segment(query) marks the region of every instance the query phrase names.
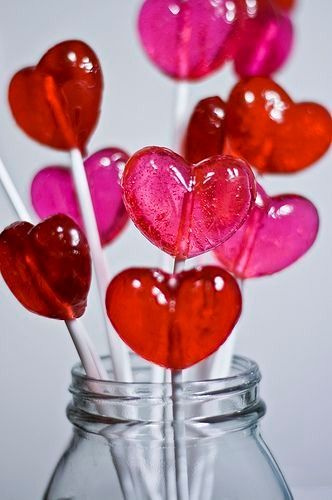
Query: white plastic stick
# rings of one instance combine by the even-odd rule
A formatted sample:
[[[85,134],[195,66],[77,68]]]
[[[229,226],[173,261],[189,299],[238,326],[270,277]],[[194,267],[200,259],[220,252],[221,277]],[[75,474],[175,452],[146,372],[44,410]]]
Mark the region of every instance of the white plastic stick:
[[[189,84],[186,82],[178,82],[175,84],[174,105],[174,116],[173,139],[173,149],[175,152],[179,152],[182,140],[183,130],[184,132],[185,120],[189,95]],[[151,371],[151,381],[157,383],[162,383],[164,378],[164,369],[154,364]],[[172,264],[173,260],[169,255],[162,251],[161,252],[161,269],[167,272],[171,272],[170,268]]]
[[[92,343],[90,338],[87,333],[83,324],[78,320],[65,321],[68,329],[83,366],[88,377],[93,379],[102,380],[108,380],[108,375]]]
[[[184,131],[186,115],[190,90],[189,83],[185,82],[177,82],[175,88],[174,119],[173,142],[173,147],[174,151],[179,152],[181,147],[182,140],[182,136]]]
[[[192,368],[186,371],[186,380],[208,380],[228,377],[230,374],[237,337],[238,328],[236,326],[224,344],[213,354]],[[243,280],[238,281],[242,293],[243,291]]]
[[[72,320],[65,322],[87,375],[92,378],[103,380],[107,380],[107,374],[95,349],[81,322],[77,320]],[[6,194],[17,215],[21,220],[33,223],[32,219],[19,194],[3,162],[0,157],[0,180]]]
[[[5,192],[16,213],[21,220],[26,221],[32,222],[31,217],[22,200],[3,162],[0,157],[0,179]]]
[[[171,375],[173,409],[174,438],[175,468],[177,499],[180,500],[189,500],[189,490],[188,477],[187,460],[185,436],[185,414],[182,401],[182,370],[172,370]],[[173,274],[175,275],[183,271],[185,266],[185,259],[174,258]]]
[[[99,233],[89,187],[81,153],[77,148],[70,150],[70,155],[74,182],[84,223],[87,235],[97,280],[99,295],[102,308],[113,367],[115,381],[131,382],[133,380],[129,357],[129,353],[127,347],[116,333],[112,329],[107,317],[105,302],[106,291],[110,280],[110,274],[100,240]]]
[[[189,500],[189,493],[188,476],[186,451],[185,432],[185,416],[182,399],[182,370],[172,370],[172,389],[173,411],[174,437],[175,465],[177,500]]]
[[[188,82],[178,82],[175,84],[174,105],[174,115],[173,138],[173,150],[176,152],[180,152],[180,150],[184,128],[190,88]],[[154,364],[151,371],[151,382],[162,383],[164,378],[164,369]],[[167,272],[172,272],[170,268],[174,259],[164,252],[161,252],[161,269]]]

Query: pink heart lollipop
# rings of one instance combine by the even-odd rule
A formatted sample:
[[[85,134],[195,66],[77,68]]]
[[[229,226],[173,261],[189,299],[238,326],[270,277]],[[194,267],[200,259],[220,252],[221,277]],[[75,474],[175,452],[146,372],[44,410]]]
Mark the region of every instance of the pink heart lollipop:
[[[297,195],[281,195],[270,198],[257,183],[257,196],[255,205],[249,217],[243,226],[227,241],[215,250],[215,254],[224,267],[241,279],[250,278],[273,274],[289,266],[306,253],[313,244],[317,236],[319,224],[319,217],[316,208],[309,200]]]
[[[138,29],[142,45],[148,56],[161,71],[176,79],[194,80],[204,77],[220,67],[226,60],[233,56],[238,41],[239,31],[246,14],[244,0],[219,0],[215,2],[204,0],[146,0],[143,5],[139,14]]]
[[[128,220],[128,216],[122,200],[122,191],[119,183],[128,155],[122,150],[115,148],[109,148],[98,151],[84,161],[97,220],[99,232],[102,244],[105,245],[114,239],[124,227]],[[84,229],[70,169],[64,167],[50,166],[39,171],[33,179],[31,187],[31,197],[33,206],[37,214],[43,219],[58,213],[63,213],[69,216]]]
[[[182,258],[192,257],[203,253],[215,247],[227,239],[243,224],[251,209],[256,195],[255,180],[252,171],[245,161],[229,156],[215,156],[194,165],[189,164],[180,156],[166,148],[156,147],[147,147],[134,154],[127,162],[122,180],[124,199],[129,215],[140,231],[154,244],[169,254]]]
[[[267,0],[260,0],[255,3],[255,8],[248,6],[248,16],[241,34],[241,41],[234,59],[235,71],[242,78],[256,76],[269,76],[278,70],[286,61],[291,51],[293,40],[293,28],[291,20],[285,15],[280,12],[275,10]]]

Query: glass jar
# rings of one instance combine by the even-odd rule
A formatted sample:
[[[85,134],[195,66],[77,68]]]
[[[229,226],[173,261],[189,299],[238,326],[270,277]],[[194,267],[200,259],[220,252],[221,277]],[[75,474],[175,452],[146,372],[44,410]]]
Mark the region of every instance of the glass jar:
[[[73,425],[73,435],[70,443],[57,465],[43,500],[176,500],[174,461],[174,441],[172,415],[171,384],[149,383],[149,367],[136,359],[134,363],[136,383],[101,382],[87,378],[79,365],[72,369],[72,382],[70,388],[72,399],[67,411],[68,417]],[[185,418],[185,442],[190,500],[290,500],[292,496],[279,468],[261,436],[259,428],[259,420],[265,413],[265,405],[259,396],[259,384],[261,377],[257,364],[243,357],[234,356],[231,376],[223,379],[183,383],[181,400]]]

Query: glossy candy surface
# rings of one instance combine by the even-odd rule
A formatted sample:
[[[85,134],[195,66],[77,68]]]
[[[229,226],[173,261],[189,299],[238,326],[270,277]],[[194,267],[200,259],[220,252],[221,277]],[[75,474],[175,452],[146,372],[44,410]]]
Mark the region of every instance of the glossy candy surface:
[[[0,235],[0,270],[6,283],[19,302],[29,310],[40,315],[52,318],[67,320],[79,317],[84,313],[86,307],[91,278],[91,263],[89,249],[85,236],[74,222],[65,215],[56,215],[35,226],[27,222],[17,222],[4,229]]]
[[[155,65],[163,72],[176,79],[193,80],[206,76],[220,67],[225,61],[233,56],[240,36],[240,31],[245,14],[245,5],[244,0],[219,0],[215,2],[203,0],[145,0],[139,14],[138,27],[139,34],[144,50]]]
[[[175,277],[156,269],[128,269],[116,276],[109,285],[106,298],[106,304],[108,315],[114,327],[120,336],[137,354],[152,362],[171,369],[181,369],[186,368],[202,360],[211,354],[223,344],[233,329],[241,313],[241,294],[235,279],[221,268],[209,266],[180,273]]]
[[[295,103],[292,100],[282,88],[270,79],[257,77],[241,81],[234,87],[228,100],[226,121],[227,135],[231,149],[234,153],[247,160],[250,164],[261,172],[274,173],[292,173],[303,169],[309,166],[319,159],[328,149],[331,143],[332,125],[331,117],[327,110],[318,104],[309,102]]]
[[[269,76],[282,67],[290,54],[293,42],[293,28],[292,23],[288,16],[272,6],[270,0],[256,0],[256,2],[247,2],[247,18],[241,33],[241,40],[238,49],[234,58],[234,63],[235,71],[241,78],[255,76]]]
[[[254,176],[246,162],[232,157],[222,156],[212,157],[196,165],[190,165],[180,156],[168,149],[153,146],[142,149],[133,155],[126,165],[122,181],[124,200],[129,215],[140,231],[155,245],[169,254],[182,258],[193,257],[214,248],[231,236],[246,219],[254,201],[256,192]]]
[[[32,138],[41,143],[57,149],[68,150],[77,147],[83,151],[86,144],[97,123],[100,110],[103,82],[100,64],[95,54],[88,45],[80,41],[71,40],[60,43],[48,50],[36,66],[25,68],[15,74],[10,83],[8,96],[11,109],[17,124]]]
[[[226,110],[226,104],[221,98],[215,96],[203,99],[196,105],[189,121],[184,142],[184,158],[191,163],[197,163],[211,156],[222,154],[224,146],[226,130],[225,126]]]
[[[238,277],[244,279],[273,274],[291,265],[309,250],[316,238],[319,226],[319,217],[315,206],[308,200],[300,196],[289,194],[269,197],[261,187],[257,185],[258,191],[255,205],[249,217],[243,226],[227,241],[215,250],[215,254],[224,267]]]
[[[90,188],[100,236],[102,244],[105,245],[110,242],[121,232],[128,220],[128,215],[122,200],[122,190],[120,186],[120,180],[125,164],[129,157],[125,152],[117,148],[108,148],[99,151],[90,156],[84,163]],[[31,187],[31,199],[35,210],[41,219],[57,213],[64,213],[73,219],[84,229],[70,169],[64,167],[50,166],[39,171],[33,179]]]

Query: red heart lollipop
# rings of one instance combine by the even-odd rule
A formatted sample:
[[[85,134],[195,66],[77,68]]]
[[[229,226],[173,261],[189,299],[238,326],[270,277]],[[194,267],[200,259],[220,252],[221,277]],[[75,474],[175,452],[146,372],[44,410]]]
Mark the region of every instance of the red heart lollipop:
[[[222,154],[224,145],[226,129],[225,128],[226,105],[221,98],[216,96],[206,98],[200,101],[196,106],[191,116],[188,126],[184,143],[184,158],[191,163],[197,163],[213,155]]]
[[[85,160],[84,164],[89,184],[101,241],[104,246],[109,243],[122,231],[128,220],[128,216],[122,200],[122,192],[119,180],[128,157],[125,152],[117,148],[108,148],[97,152]],[[78,204],[71,172],[68,168],[54,166],[41,169],[34,178],[31,187],[31,195],[32,203],[38,215],[42,218],[58,213],[64,213],[74,219],[83,229],[84,227]]]
[[[244,161],[228,156],[214,156],[195,165],[188,164],[181,156],[165,148],[155,147],[147,147],[137,152],[127,162],[122,180],[125,204],[129,215],[140,231],[154,244],[169,254],[182,258],[192,257],[208,251],[227,239],[244,223],[255,200],[255,181],[251,169]]]
[[[36,66],[23,69],[14,75],[10,83],[8,96],[11,109],[17,124],[31,137],[41,143],[57,149],[69,150],[77,147],[83,150],[85,145],[96,125],[99,116],[103,84],[102,74],[99,62],[95,54],[89,46],[80,41],[65,41],[48,50]]]
[[[315,241],[319,225],[319,218],[316,208],[309,200],[297,195],[281,195],[270,198],[259,185],[255,205],[249,217],[245,223],[230,239],[215,250],[215,254],[226,269],[242,279],[268,275],[278,272],[292,264],[308,251]]]
[[[17,222],[6,228],[0,235],[0,269],[4,279],[12,292],[22,305],[31,311],[46,317],[67,320],[79,317],[84,313],[86,307],[91,278],[91,263],[88,244],[84,235],[76,224],[67,216],[61,214],[52,217],[35,226],[27,222]]]
[[[170,275],[160,270],[146,269],[128,269],[116,276],[109,285],[106,297],[106,304],[108,315],[114,327],[120,336],[137,354],[152,362],[171,369],[184,369],[204,359],[218,349],[225,341],[237,322],[241,312],[241,294],[235,279],[224,270],[211,266],[183,272],[175,276]]]
[[[228,102],[226,123],[228,139],[232,151],[244,158],[253,166],[262,172],[275,173],[291,173],[304,169],[316,161],[326,152],[330,145],[332,132],[332,118],[326,109],[316,103],[294,103],[284,90],[270,79],[257,77],[239,82],[232,91]]]

